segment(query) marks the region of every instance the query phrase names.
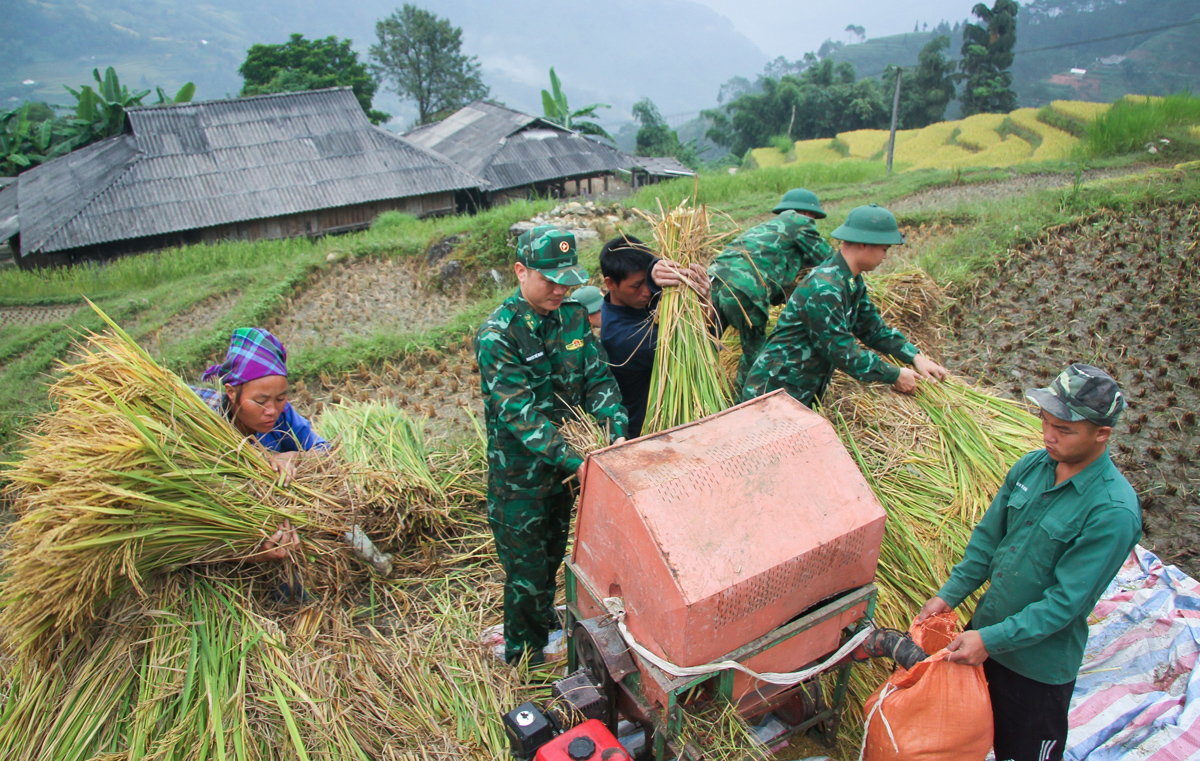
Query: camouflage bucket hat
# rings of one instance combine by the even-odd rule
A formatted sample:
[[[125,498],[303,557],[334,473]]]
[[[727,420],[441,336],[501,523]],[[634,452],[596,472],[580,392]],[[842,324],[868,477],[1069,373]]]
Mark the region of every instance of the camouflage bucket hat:
[[[581,285],[588,281],[588,273],[578,263],[574,234],[553,226],[538,226],[519,235],[517,258],[518,262],[537,271],[554,283],[570,286]]]
[[[876,245],[899,245],[904,243],[904,237],[900,232],[894,215],[888,210],[875,204],[858,207],[851,211],[844,223],[831,233],[831,237],[846,242]]]
[[[1068,422],[1089,421],[1101,426],[1113,426],[1126,406],[1126,401],[1115,380],[1104,371],[1094,366],[1076,363],[1065,370],[1046,388],[1028,389],[1025,395],[1047,413]]]
[[[803,212],[810,212],[816,215],[818,219],[823,219],[827,216],[821,207],[818,198],[815,193],[806,189],[800,188],[787,191],[772,211],[777,214],[788,209]]]
[[[599,311],[603,302],[603,295],[599,288],[595,286],[587,285],[579,288],[571,294],[570,298],[584,306],[590,315]]]

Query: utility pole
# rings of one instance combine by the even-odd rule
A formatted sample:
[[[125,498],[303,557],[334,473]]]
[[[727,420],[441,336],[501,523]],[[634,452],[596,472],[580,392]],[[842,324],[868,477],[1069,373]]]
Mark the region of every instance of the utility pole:
[[[886,174],[890,175],[892,171],[895,142],[898,120],[898,114],[900,98],[902,71],[902,67],[896,67],[896,85],[891,122],[886,165]]]

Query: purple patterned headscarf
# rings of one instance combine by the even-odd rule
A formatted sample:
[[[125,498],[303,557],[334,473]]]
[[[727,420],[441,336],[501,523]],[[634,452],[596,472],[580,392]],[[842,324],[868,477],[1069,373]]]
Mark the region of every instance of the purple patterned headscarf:
[[[223,383],[237,386],[262,377],[273,375],[287,376],[286,351],[281,342],[269,332],[258,328],[239,328],[233,332],[229,349],[225,360],[222,364],[210,366],[201,378],[206,381],[219,375]]]

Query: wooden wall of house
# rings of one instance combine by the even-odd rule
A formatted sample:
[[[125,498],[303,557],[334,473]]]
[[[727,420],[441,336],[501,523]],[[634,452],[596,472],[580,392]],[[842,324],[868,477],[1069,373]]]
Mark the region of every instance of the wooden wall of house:
[[[186,245],[202,243],[209,244],[233,240],[249,241],[299,237],[314,237],[366,229],[383,212],[395,210],[421,217],[449,214],[455,212],[455,193],[451,191],[406,198],[386,200],[263,219],[84,247],[45,254],[37,253],[17,258],[17,263],[25,269],[72,264],[84,261],[92,261]]]
[[[599,197],[623,197],[631,192],[630,184],[609,173],[587,177],[566,179],[556,182],[509,188],[491,193],[490,198],[491,205],[496,206],[503,205],[518,200],[530,200],[538,198]]]

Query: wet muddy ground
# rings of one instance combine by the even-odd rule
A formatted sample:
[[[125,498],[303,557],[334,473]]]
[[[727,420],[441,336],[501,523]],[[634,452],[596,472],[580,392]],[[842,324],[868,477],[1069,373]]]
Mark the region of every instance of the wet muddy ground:
[[[1131,404],[1116,428],[1111,449],[1114,459],[1143,498],[1144,544],[1196,577],[1200,570],[1200,431],[1197,427],[1200,385],[1200,205],[1156,207],[1129,214],[1097,213],[1084,222],[1053,230],[992,269],[977,286],[958,294],[958,304],[950,310],[945,352],[948,365],[959,374],[982,379],[1019,399],[1024,388],[1045,385],[1072,361],[1093,364],[1113,374]]]

